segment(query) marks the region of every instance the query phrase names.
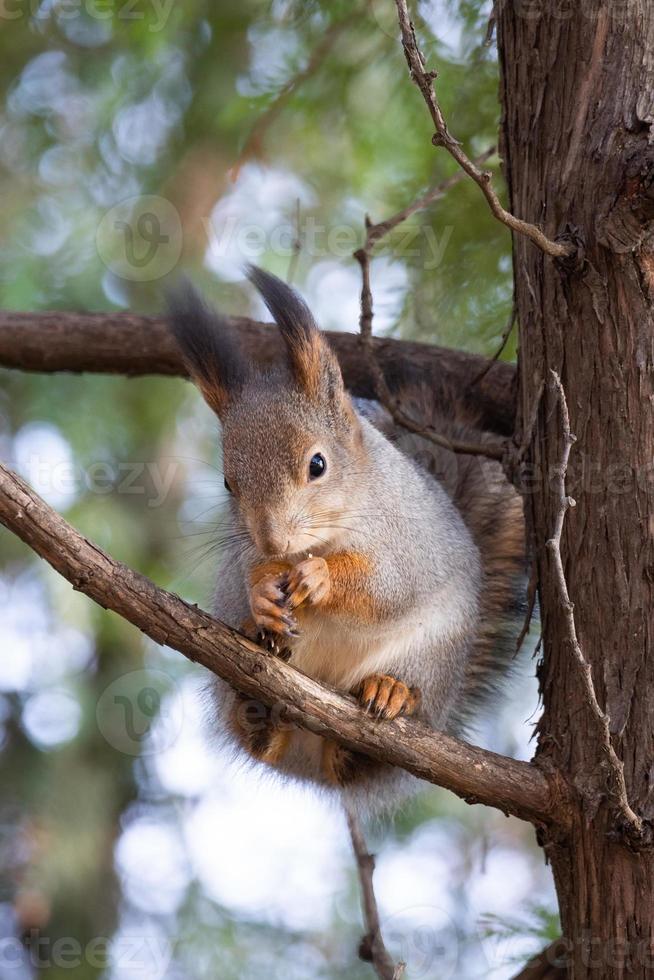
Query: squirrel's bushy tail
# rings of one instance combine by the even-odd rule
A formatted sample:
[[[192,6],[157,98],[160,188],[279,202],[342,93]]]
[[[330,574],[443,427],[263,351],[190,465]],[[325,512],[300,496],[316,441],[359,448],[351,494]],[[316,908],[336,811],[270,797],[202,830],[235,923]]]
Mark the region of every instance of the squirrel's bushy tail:
[[[478,632],[451,727],[455,731],[463,729],[497,691],[514,662],[517,638],[524,613],[527,567],[524,516],[521,498],[505,476],[500,463],[484,457],[458,454],[395,426],[387,412],[375,405],[370,419],[387,434],[401,450],[442,483],[462,515],[480,551],[483,572]],[[465,416],[458,408],[456,417],[437,407],[427,385],[406,385],[401,394],[401,406],[412,418],[454,441],[480,444],[490,439],[471,416]]]

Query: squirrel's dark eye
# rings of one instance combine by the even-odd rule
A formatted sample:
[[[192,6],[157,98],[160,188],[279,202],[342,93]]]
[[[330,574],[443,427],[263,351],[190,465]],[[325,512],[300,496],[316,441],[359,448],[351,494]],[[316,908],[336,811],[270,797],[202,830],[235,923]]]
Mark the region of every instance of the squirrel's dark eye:
[[[226,477],[224,479],[224,486],[226,490],[230,493],[232,492],[229,484]]]
[[[323,475],[326,469],[326,460],[320,453],[316,453],[312,457],[309,464],[309,476],[311,480],[316,479]]]

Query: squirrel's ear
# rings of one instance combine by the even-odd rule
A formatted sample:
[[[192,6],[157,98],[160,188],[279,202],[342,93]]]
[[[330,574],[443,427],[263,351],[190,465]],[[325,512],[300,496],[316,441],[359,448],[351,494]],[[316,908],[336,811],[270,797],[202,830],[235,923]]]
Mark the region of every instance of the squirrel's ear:
[[[183,279],[167,296],[169,321],[172,332],[182,352],[187,368],[209,406],[221,417],[248,377],[248,366],[241,353],[230,326],[223,316],[210,309],[188,280]]]
[[[251,264],[247,271],[250,280],[259,292],[280,330],[288,351],[292,372],[299,386],[312,400],[349,403],[337,358],[315,322],[312,314],[305,302],[294,289],[276,277]]]

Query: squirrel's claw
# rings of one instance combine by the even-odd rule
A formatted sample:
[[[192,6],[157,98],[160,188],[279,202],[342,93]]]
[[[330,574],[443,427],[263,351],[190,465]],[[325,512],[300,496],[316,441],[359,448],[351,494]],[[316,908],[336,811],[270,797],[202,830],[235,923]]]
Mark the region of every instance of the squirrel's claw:
[[[292,656],[292,652],[288,647],[282,646],[277,636],[264,630],[260,630],[257,635],[257,643],[265,648],[272,655],[281,658],[284,662],[288,662]]]
[[[268,576],[259,581],[251,590],[250,601],[252,616],[257,628],[273,634],[294,638],[300,635],[297,622],[289,608],[287,597],[281,587],[279,577]]]
[[[402,682],[389,675],[373,675],[364,678],[356,689],[354,693],[368,714],[373,714],[380,719],[391,720],[399,716],[413,714],[419,705],[420,701],[420,692],[415,688],[411,688]]]

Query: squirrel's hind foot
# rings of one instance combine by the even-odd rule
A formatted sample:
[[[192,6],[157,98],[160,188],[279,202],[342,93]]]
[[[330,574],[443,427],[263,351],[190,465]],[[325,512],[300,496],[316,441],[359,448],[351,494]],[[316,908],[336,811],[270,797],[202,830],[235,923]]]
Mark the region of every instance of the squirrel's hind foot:
[[[407,716],[414,714],[420,704],[421,698],[420,691],[416,688],[411,688],[398,679],[388,675],[374,674],[362,680],[353,693],[367,712],[381,719],[392,720],[402,715]]]
[[[289,749],[293,727],[282,719],[275,719],[269,707],[243,694],[236,694],[233,706],[229,716],[229,722],[232,733],[247,752],[255,759],[273,766],[280,765]]]
[[[368,775],[380,767],[380,763],[360,753],[352,751],[331,740],[326,739],[323,743],[322,751],[321,766],[323,777],[328,784],[336,787],[343,788]]]

